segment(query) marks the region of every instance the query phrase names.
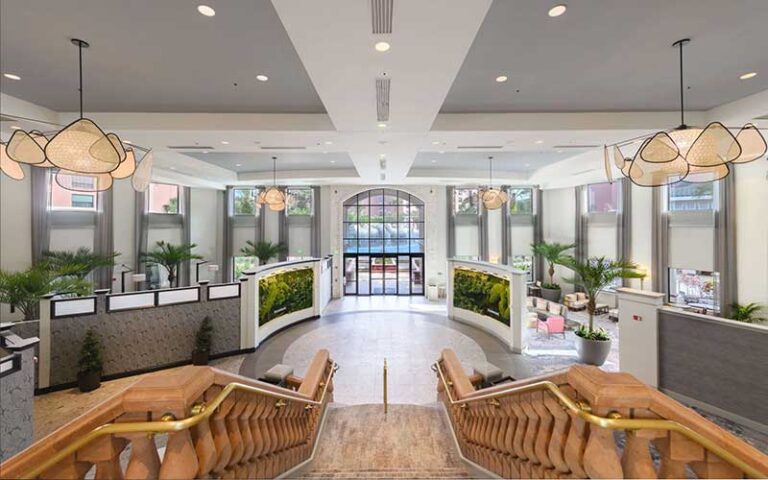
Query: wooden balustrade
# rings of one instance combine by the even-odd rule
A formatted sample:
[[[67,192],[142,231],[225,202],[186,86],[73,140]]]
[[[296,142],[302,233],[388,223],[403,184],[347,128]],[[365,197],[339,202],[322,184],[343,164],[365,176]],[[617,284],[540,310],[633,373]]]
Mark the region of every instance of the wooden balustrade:
[[[700,478],[719,478],[768,477],[768,456],[672,399],[638,381],[629,374],[605,372],[595,367],[578,365],[562,372],[476,391],[452,350],[444,350],[435,367],[438,377],[438,394],[445,407],[462,453],[467,459],[504,478],[689,478],[691,473]]]
[[[316,354],[303,379],[293,376],[290,388],[281,388],[207,367],[189,366],[151,375],[49,435],[0,465],[0,479],[28,478],[82,479],[95,467],[95,479],[125,479],[273,478],[310,459],[326,405],[332,400],[332,378],[335,368],[326,349]]]

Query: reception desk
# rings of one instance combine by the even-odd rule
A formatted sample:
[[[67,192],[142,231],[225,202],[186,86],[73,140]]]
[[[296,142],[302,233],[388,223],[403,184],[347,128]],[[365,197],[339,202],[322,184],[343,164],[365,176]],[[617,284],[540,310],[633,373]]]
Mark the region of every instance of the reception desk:
[[[496,337],[503,342],[515,353],[521,353],[523,349],[523,328],[526,306],[526,272],[515,269],[509,266],[468,260],[450,259],[448,265],[447,307],[449,318],[475,326]]]

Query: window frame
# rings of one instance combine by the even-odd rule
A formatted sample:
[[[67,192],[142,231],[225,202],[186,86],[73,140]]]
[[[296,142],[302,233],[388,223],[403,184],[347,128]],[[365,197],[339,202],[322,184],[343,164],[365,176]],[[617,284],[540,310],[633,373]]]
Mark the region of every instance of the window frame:
[[[415,196],[402,190],[380,188],[365,191],[350,198],[344,202],[342,207],[346,213],[346,207],[355,207],[357,214],[354,221],[348,221],[345,212],[342,216],[342,254],[347,255],[423,255],[426,251],[425,239],[426,235],[425,204]],[[385,198],[387,191],[395,192],[396,204],[387,204]],[[361,229],[357,228],[353,236],[348,235],[350,225],[364,225],[364,235],[360,235]],[[373,208],[380,209],[381,213],[381,219],[372,220],[371,212]],[[388,209],[395,209],[396,218],[387,220],[386,213]],[[395,251],[387,251],[387,244],[394,242],[396,246]],[[381,230],[373,234],[372,225],[380,226]],[[366,243],[367,247],[365,251],[361,250],[360,240]],[[354,251],[346,249],[351,241],[354,245]],[[399,232],[408,230],[407,237],[401,237]],[[366,215],[359,215],[363,208],[368,210]],[[380,245],[380,250],[371,249],[372,245]],[[414,212],[419,210],[418,219],[414,220]],[[407,244],[408,248],[401,250],[401,245]],[[377,191],[380,195],[370,194]],[[417,236],[413,236],[413,232],[418,232]],[[421,245],[415,249],[413,245]],[[407,200],[403,204],[400,200]]]
[[[310,217],[314,216],[315,201],[314,194],[314,189],[311,187],[288,187],[285,189],[286,201],[286,207],[285,212],[286,216],[297,217]],[[309,213],[292,213],[291,210],[292,206],[289,201],[291,194],[296,191],[309,191]]]
[[[78,212],[97,212],[99,207],[99,196],[97,191],[75,191],[66,189],[60,186],[56,181],[56,175],[52,174],[50,176],[48,188],[48,208],[50,211],[65,212],[69,211]],[[54,188],[59,189],[68,194],[69,194],[70,206],[55,206],[53,203]],[[77,207],[71,206],[72,202],[72,197],[75,195],[87,195],[93,197],[93,207]],[[68,173],[63,175],[70,176],[93,177],[85,174],[70,174]]]
[[[261,190],[257,187],[233,187],[231,195],[232,195],[232,215],[236,217],[259,217],[261,214],[261,206],[256,203]],[[237,213],[237,200],[236,196],[238,191],[253,191],[254,210],[254,214],[242,213]]]
[[[534,215],[535,211],[534,203],[534,189],[531,187],[520,186],[520,187],[511,186],[507,188],[507,193],[510,199],[508,202],[508,205],[506,209],[508,214],[512,216],[519,216]],[[530,207],[528,211],[511,211],[512,201],[512,192],[520,190],[527,190],[529,194]]]
[[[665,195],[664,202],[664,207],[666,212],[713,212],[717,210],[719,201],[719,190],[717,181],[707,182],[695,182],[697,183],[685,182],[685,180],[668,185],[664,190]],[[712,190],[710,208],[697,209],[671,209],[672,199],[672,190],[675,188],[679,188],[682,186],[689,186],[694,187],[698,185],[712,185]],[[699,201],[701,198],[691,197],[691,201]]]
[[[620,187],[618,182],[602,182],[598,183],[587,184],[584,190],[585,199],[586,214],[600,214],[605,215],[614,214],[618,214],[620,210]],[[593,210],[590,192],[592,188],[598,186],[606,186],[612,190],[613,194],[612,204],[613,208],[612,210]]]
[[[146,210],[148,214],[159,215],[164,215],[173,216],[182,214],[181,197],[180,186],[177,184],[158,182],[151,182],[146,192],[147,206]],[[152,186],[157,185],[171,186],[175,187],[176,191],[176,212],[170,212],[154,211],[151,209],[152,203]]]
[[[481,213],[480,204],[480,189],[477,187],[454,187],[452,207],[453,214],[457,216],[463,216],[478,215]],[[459,211],[459,205],[458,194],[463,191],[470,191],[471,193],[469,196],[471,205],[473,205],[473,211]],[[471,200],[474,197],[474,201]]]
[[[678,301],[678,296],[677,291],[673,293],[679,281],[673,286],[673,271],[684,272],[683,274],[692,274],[698,277],[711,277],[713,284],[712,305],[706,309],[719,314],[721,310],[720,299],[720,277],[719,272],[713,271],[704,271],[695,269],[691,269],[672,267],[667,267],[667,302],[672,305],[684,307],[701,308],[705,308],[698,305],[694,305],[683,300],[682,302]],[[676,273],[676,278],[679,278],[680,273]]]

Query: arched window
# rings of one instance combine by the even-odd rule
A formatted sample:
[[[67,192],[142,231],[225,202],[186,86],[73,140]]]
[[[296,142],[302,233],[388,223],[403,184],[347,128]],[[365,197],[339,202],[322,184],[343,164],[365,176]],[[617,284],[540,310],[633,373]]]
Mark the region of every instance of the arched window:
[[[356,195],[343,203],[343,244],[345,263],[345,295],[423,295],[424,217],[424,202],[406,192],[392,189],[374,189]]]

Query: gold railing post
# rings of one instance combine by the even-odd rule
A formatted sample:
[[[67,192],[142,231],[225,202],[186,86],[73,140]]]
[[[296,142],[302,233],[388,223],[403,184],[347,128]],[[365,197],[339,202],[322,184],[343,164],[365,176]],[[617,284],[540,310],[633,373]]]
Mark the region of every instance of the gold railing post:
[[[384,358],[383,375],[383,394],[384,414],[386,415],[388,412],[388,396],[387,385],[388,381],[387,377],[388,373],[387,362],[386,358]]]

